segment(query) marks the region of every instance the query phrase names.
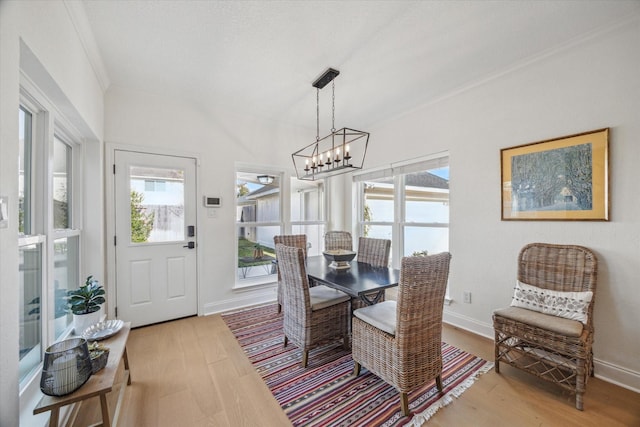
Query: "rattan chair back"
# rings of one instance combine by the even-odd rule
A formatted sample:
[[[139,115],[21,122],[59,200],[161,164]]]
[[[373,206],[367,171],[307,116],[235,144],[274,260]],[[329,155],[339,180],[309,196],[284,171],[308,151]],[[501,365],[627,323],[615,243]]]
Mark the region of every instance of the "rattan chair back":
[[[304,256],[306,259],[307,251],[307,236],[303,234],[298,234],[296,235],[278,235],[274,236],[274,245],[281,244],[291,247],[295,247],[303,249]],[[281,282],[282,280],[278,262],[276,262],[277,275],[278,281],[277,293],[278,311],[279,313],[281,311],[284,298]],[[276,259],[277,261],[277,254]]]
[[[357,261],[369,264],[377,267],[388,266],[389,262],[389,257],[391,244],[391,240],[374,238],[360,237],[357,252]]]
[[[353,250],[353,246],[352,237],[351,233],[346,231],[329,231],[325,233],[324,238],[325,250],[340,250],[338,249],[347,250]]]

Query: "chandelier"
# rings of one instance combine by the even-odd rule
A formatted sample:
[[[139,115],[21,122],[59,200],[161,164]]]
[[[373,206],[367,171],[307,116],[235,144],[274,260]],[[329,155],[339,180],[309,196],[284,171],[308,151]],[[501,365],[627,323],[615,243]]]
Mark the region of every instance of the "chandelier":
[[[329,68],[311,85],[316,88],[316,141],[291,154],[298,179],[305,180],[314,180],[362,169],[368,144],[369,133],[348,128],[335,129],[335,84],[334,80],[339,74],[338,70]],[[332,124],[331,133],[323,138],[319,138],[319,91],[331,82],[332,84]]]

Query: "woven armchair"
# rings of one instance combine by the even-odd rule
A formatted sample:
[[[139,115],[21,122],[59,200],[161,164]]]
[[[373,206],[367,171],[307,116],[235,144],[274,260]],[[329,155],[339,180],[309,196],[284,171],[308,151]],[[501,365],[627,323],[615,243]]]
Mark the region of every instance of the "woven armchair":
[[[447,252],[435,255],[423,257],[403,257],[401,265],[401,276],[399,285],[397,302],[390,300],[356,310],[352,319],[352,355],[354,362],[354,375],[359,375],[361,365],[400,391],[401,410],[404,415],[409,415],[408,393],[435,379],[438,390],[442,391],[441,375],[443,366],[441,348],[443,307],[448,278],[451,255]]]
[[[307,243],[307,239],[306,235],[300,234],[298,235],[278,235],[274,236],[274,245],[281,244],[292,247],[297,247],[303,249],[305,258],[306,258]],[[278,281],[277,291],[278,313],[282,311],[282,307],[284,300],[284,292],[282,286],[282,282],[280,270],[276,262],[277,267],[277,271]]]
[[[344,231],[329,231],[325,233],[324,238],[325,250],[335,250],[339,249],[348,250],[353,250],[352,236],[350,232]]]
[[[348,347],[348,324],[350,313],[349,296],[343,292],[321,285],[310,288],[305,266],[305,258],[303,249],[276,244],[276,251],[283,284],[285,301],[283,309],[284,313],[283,329],[284,333],[284,347],[290,341],[302,350],[302,360],[301,364],[303,368],[307,366],[309,350],[332,340],[342,340],[343,346]]]
[[[387,267],[389,263],[389,257],[391,244],[391,240],[383,239],[360,237],[358,243],[357,262],[367,263],[375,267]],[[366,304],[359,298],[352,298],[352,310],[364,307]],[[385,300],[385,294],[383,290],[377,302],[381,302]],[[373,300],[377,292],[365,295],[370,299]]]
[[[510,307],[494,310],[493,317],[495,336],[495,371],[500,372],[499,363],[503,362],[559,385],[575,394],[576,409],[583,410],[583,396],[588,378],[593,375],[593,357],[592,348],[594,332],[593,318],[597,273],[597,258],[591,250],[581,246],[532,243],[521,249],[518,259],[517,287]],[[570,296],[571,308],[565,311],[567,297],[553,305],[548,296],[558,292],[592,292],[590,303],[583,294]],[[519,289],[522,283],[533,286],[529,298],[541,305],[524,308],[521,304]],[[576,313],[587,321],[568,319]],[[575,309],[574,301],[581,305],[580,309]],[[549,314],[549,305],[554,311]]]

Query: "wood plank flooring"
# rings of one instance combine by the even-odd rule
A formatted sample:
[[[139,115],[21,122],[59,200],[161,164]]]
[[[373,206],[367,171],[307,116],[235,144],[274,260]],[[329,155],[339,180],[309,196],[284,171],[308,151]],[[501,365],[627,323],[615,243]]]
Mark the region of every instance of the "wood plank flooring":
[[[194,317],[132,330],[128,346],[132,383],[127,389],[118,425],[136,427],[265,426],[289,426],[290,422],[260,377],[255,371],[219,315]],[[505,365],[501,365],[501,375],[491,371],[483,375],[459,398],[435,414],[427,424],[431,426],[574,426],[587,427],[640,426],[640,395],[595,378],[590,378],[582,412],[575,409],[573,396],[559,388]],[[493,344],[491,340],[445,325],[444,341],[488,360],[493,360]],[[83,427],[100,421],[99,400],[89,399],[79,410],[73,426]],[[111,396],[110,406],[113,412],[115,396]]]

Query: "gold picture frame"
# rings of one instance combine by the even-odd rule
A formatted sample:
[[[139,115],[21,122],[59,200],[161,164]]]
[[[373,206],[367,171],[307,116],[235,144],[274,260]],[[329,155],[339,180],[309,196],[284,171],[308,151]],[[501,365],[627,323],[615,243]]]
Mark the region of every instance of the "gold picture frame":
[[[608,149],[609,128],[501,149],[501,220],[580,220],[609,221],[608,181]]]

